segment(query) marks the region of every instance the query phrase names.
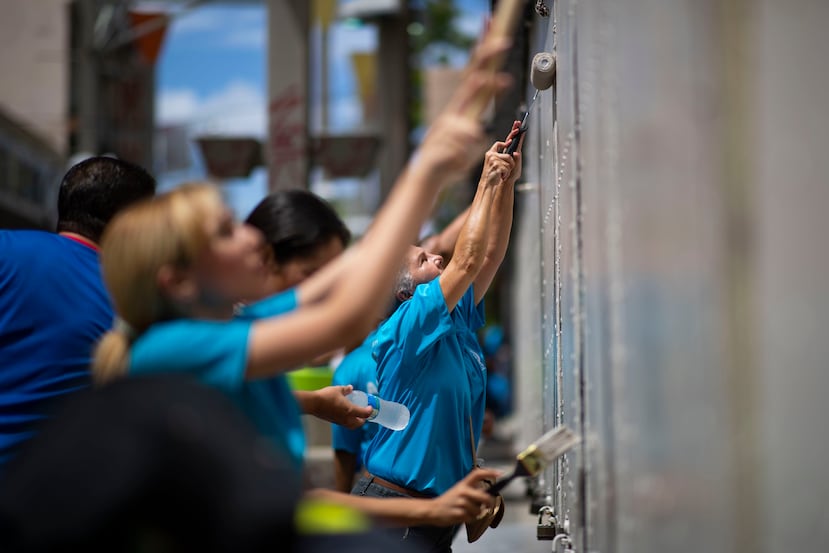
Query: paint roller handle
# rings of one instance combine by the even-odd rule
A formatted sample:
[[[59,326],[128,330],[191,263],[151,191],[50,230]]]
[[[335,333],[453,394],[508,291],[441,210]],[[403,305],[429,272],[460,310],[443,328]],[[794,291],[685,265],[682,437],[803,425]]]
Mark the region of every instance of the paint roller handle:
[[[521,137],[527,130],[527,115],[526,113],[517,132],[511,140],[505,152],[510,155],[515,153],[521,141]]]

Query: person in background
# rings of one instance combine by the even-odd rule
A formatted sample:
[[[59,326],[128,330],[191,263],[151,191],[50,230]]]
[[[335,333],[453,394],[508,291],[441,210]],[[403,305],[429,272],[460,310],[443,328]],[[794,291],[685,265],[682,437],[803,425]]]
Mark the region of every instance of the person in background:
[[[20,445],[32,436],[36,424],[45,417],[53,402],[65,395],[88,386],[91,381],[89,367],[95,342],[113,325],[113,310],[102,279],[99,263],[99,242],[106,227],[116,213],[139,200],[152,196],[156,188],[155,179],[142,168],[125,161],[109,157],[92,157],[72,166],[63,177],[58,193],[57,233],[35,230],[0,230],[0,467],[14,455]]]
[[[332,425],[332,446],[334,450],[334,467],[335,489],[348,493],[352,490],[356,478],[364,468],[364,460],[366,449],[376,433],[378,426],[374,424],[365,424],[357,428],[349,428],[342,425]],[[372,355],[372,346],[377,332],[373,332],[356,347],[350,350],[335,369],[333,383],[337,385],[351,386],[355,389],[371,394],[378,395],[376,363]],[[465,221],[469,208],[462,212],[445,228],[440,232],[430,236],[421,241],[421,246],[428,251],[448,252],[448,258],[451,258],[452,250]]]
[[[254,299],[262,299],[295,287],[344,252],[350,241],[350,232],[333,208],[326,201],[309,191],[301,189],[274,192],[261,200],[248,216],[245,223],[257,229],[263,234],[265,243],[263,253],[266,270],[265,281],[261,295]],[[344,398],[353,389],[346,386],[329,386],[315,391],[296,390],[292,392],[302,413],[313,415],[346,428],[355,429],[361,426],[372,409],[358,407]],[[273,379],[280,382],[279,387],[289,387],[283,375],[278,375]],[[317,365],[327,362],[328,356],[321,356],[325,359],[316,358],[310,364]]]
[[[366,452],[366,470],[352,490],[352,494],[371,496],[410,496],[433,497],[444,492],[474,469],[484,413],[486,368],[475,331],[484,325],[483,298],[506,253],[512,224],[514,185],[521,173],[521,146],[514,154],[502,153],[512,139],[516,139],[520,122],[516,121],[504,142],[495,142],[486,154],[482,176],[449,264],[444,267],[442,257],[415,246],[409,247],[395,285],[395,298],[401,305],[378,329],[373,348],[373,355],[377,363],[378,387],[383,398],[406,405],[412,414],[409,425],[399,432],[380,427]],[[406,539],[418,539],[429,545],[430,551],[450,551],[455,528],[417,526],[407,528],[403,535]]]
[[[508,415],[512,409],[512,394],[510,380],[510,359],[509,346],[505,343],[503,328],[496,323],[481,330],[480,340],[487,370],[486,397],[486,405],[482,436],[488,439],[494,437],[496,419],[500,419]]]
[[[425,218],[439,190],[466,172],[481,150],[484,138],[480,123],[465,117],[467,107],[475,98],[490,96],[507,85],[510,78],[487,69],[493,58],[506,50],[507,43],[485,44],[448,105],[430,129],[414,161],[404,171],[364,238],[346,253],[288,292],[257,301],[267,270],[262,258],[263,236],[248,225],[236,224],[214,186],[187,185],[130,209],[118,216],[103,238],[102,269],[117,312],[116,328],[104,336],[96,351],[93,370],[99,382],[144,374],[188,374],[224,391],[240,406],[271,445],[289,454],[299,472],[302,467],[303,434],[301,425],[280,416],[279,410],[290,410],[290,402],[281,403],[267,386],[271,378],[312,357],[346,345],[367,334],[385,307],[401,254]],[[476,518],[482,507],[493,505],[491,498],[474,484],[496,473],[479,469],[441,496],[423,501],[359,498],[329,490],[315,490],[316,497],[330,497],[396,524],[423,523],[445,525]],[[236,313],[239,302],[250,303]]]
[[[312,192],[302,189],[294,189],[271,193],[259,202],[244,221],[262,231],[267,247],[265,251],[270,267],[266,280],[266,292],[272,293],[282,291],[299,284],[345,251],[351,239],[351,233],[330,204]]]
[[[377,431],[378,424],[367,423],[359,427],[351,429],[338,425],[332,425],[332,446],[334,450],[334,473],[335,489],[347,493],[351,491],[355,478],[364,465],[365,450]],[[372,346],[375,335],[374,330],[357,347],[348,352],[334,371],[333,384],[350,387],[374,395],[378,395],[376,371],[376,364],[372,356]]]

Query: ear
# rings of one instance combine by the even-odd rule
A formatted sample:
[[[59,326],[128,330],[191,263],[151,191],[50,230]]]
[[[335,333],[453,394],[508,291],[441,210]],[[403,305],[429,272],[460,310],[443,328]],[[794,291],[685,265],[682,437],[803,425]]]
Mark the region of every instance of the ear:
[[[413,294],[409,291],[401,290],[396,293],[396,299],[400,302],[404,302],[411,298]]]
[[[157,283],[163,294],[178,303],[191,303],[196,300],[198,293],[198,287],[190,269],[184,269],[170,265],[164,265],[159,270],[157,276]]]

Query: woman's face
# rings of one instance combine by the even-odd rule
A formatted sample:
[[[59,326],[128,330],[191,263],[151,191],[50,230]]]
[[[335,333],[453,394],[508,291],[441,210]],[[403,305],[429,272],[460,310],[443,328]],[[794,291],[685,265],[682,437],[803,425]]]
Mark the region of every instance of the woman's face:
[[[408,251],[406,260],[407,266],[415,285],[426,283],[440,276],[444,268],[442,256],[428,252],[423,247],[411,246]]]
[[[198,275],[201,302],[209,307],[227,307],[259,296],[266,280],[267,272],[262,253],[265,243],[262,234],[254,227],[236,222],[228,209],[224,207],[216,217],[209,217],[205,224],[210,238],[209,246],[197,262],[195,267]]]
[[[299,284],[341,254],[344,250],[344,244],[338,236],[332,236],[328,241],[318,246],[310,255],[294,258],[286,262],[278,263],[271,256],[269,265],[271,269],[267,286],[266,295],[280,292]]]

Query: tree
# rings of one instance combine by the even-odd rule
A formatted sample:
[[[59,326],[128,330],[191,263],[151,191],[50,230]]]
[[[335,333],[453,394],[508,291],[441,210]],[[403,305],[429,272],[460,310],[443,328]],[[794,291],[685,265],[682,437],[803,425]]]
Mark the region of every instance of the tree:
[[[422,8],[413,7],[416,20],[422,20],[422,28],[420,33],[414,35],[412,47],[415,54],[421,57],[421,62],[426,63],[425,57],[435,56],[435,60],[438,64],[445,65],[449,63],[449,57],[452,50],[467,51],[475,44],[475,38],[460,32],[455,23],[460,11],[455,5],[454,0],[426,0]]]

